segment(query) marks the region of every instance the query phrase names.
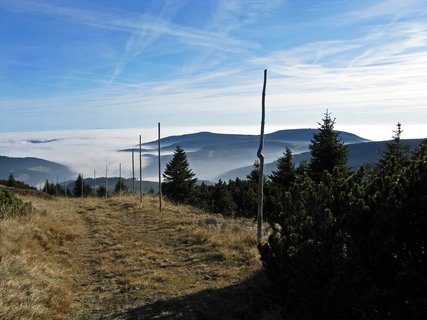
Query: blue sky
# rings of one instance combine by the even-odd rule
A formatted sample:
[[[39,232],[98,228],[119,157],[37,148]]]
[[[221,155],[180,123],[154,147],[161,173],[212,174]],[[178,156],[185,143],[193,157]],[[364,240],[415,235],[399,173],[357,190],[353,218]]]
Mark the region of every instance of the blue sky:
[[[263,69],[268,68],[267,98],[267,124],[276,128],[316,127],[327,107],[342,128],[362,126],[390,126],[389,134],[398,121],[414,135],[426,138],[427,104],[427,0],[363,0],[353,1],[331,0],[197,0],[113,0],[0,0],[0,131],[24,131],[69,129],[154,127],[159,120],[163,125],[176,127],[207,126],[253,126],[259,124]]]

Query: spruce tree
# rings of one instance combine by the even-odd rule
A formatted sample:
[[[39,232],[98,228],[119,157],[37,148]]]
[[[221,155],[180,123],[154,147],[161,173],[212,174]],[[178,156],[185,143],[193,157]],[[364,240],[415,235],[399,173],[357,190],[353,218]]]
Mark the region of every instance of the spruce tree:
[[[84,195],[85,197],[90,196],[94,195],[93,194],[93,191],[91,186],[88,184],[84,183],[84,187],[83,192],[84,190]]]
[[[119,179],[116,184],[115,186],[114,193],[119,194],[126,193],[128,191],[128,187],[127,187],[122,179]]]
[[[177,146],[174,153],[173,157],[169,163],[167,163],[165,171],[163,175],[165,181],[162,183],[163,192],[169,199],[175,202],[180,202],[184,203],[189,202],[194,188],[196,184],[197,178],[195,178],[195,175],[190,168],[186,153],[180,146]]]
[[[51,183],[50,184],[48,180],[46,180],[45,184],[42,190],[43,192],[48,194],[51,195],[57,195],[57,190],[55,184]]]
[[[313,178],[318,182],[325,171],[332,173],[335,167],[339,167],[343,168],[346,166],[348,155],[348,149],[340,137],[338,132],[334,131],[335,119],[331,119],[331,113],[326,111],[323,123],[319,123],[320,128],[318,132],[314,134],[309,147],[311,152],[310,172]]]
[[[73,193],[74,196],[76,197],[80,197],[82,194],[83,178],[81,174],[79,174],[77,179],[76,180],[74,184]]]
[[[227,216],[233,216],[235,212],[236,205],[230,192],[227,187],[227,184],[220,179],[218,183],[213,186],[212,195],[212,207],[211,211],[215,213],[219,213],[223,214]]]
[[[391,141],[387,143],[386,148],[381,157],[379,161],[379,165],[380,169],[384,170],[388,170],[396,173],[400,173],[397,167],[401,167],[408,163],[410,153],[410,149],[409,145],[402,143],[401,139],[401,135],[403,131],[400,123],[397,123],[397,129],[393,132],[394,134]]]
[[[286,150],[281,157],[277,161],[277,170],[271,172],[273,173],[269,176],[274,186],[282,188],[287,189],[292,185],[295,179],[296,171],[293,161],[292,151],[286,146]]]
[[[7,181],[7,186],[12,187],[16,187],[16,181],[12,173],[10,173],[10,174]]]
[[[106,187],[104,185],[100,185],[96,190],[96,193],[98,197],[105,197],[106,195]]]

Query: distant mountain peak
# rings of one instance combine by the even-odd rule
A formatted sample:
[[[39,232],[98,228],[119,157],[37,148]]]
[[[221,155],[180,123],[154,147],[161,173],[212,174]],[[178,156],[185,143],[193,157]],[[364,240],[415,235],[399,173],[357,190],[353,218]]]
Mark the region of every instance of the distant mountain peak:
[[[240,167],[251,166],[255,160],[259,142],[259,133],[253,134],[237,134],[217,133],[206,131],[201,132],[170,136],[161,139],[161,149],[162,157],[161,161],[163,168],[172,157],[174,149],[179,145],[186,151],[190,162],[190,166],[196,174],[199,179],[209,180],[219,176],[223,173]],[[264,155],[266,160],[271,162],[276,160],[284,151],[287,146],[296,154],[302,153],[308,151],[313,135],[319,129],[303,128],[300,129],[286,129],[273,132],[265,135]],[[143,143],[144,151],[144,157],[148,159],[149,165],[144,169],[148,176],[156,176],[157,168],[156,154],[157,148],[157,140]],[[338,131],[345,144],[362,143],[367,142],[368,140],[348,132]],[[129,151],[129,148],[122,151]]]

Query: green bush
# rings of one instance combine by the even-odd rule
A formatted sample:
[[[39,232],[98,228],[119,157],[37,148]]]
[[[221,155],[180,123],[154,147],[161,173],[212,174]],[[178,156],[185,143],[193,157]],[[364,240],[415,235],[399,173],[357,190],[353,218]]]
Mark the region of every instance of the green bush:
[[[267,242],[260,247],[261,259],[272,285],[272,303],[280,304],[283,318],[293,319],[427,319],[427,192],[427,139],[412,154],[406,145],[402,144],[398,134],[382,155],[378,164],[371,168],[365,166],[350,176],[338,166],[331,172],[324,171],[321,177],[308,174],[298,174],[281,205],[282,211],[272,217],[270,221],[273,231]]]
[[[4,189],[0,189],[0,220],[9,217],[16,217],[25,215],[33,213],[33,208],[30,202],[24,202],[13,194]]]

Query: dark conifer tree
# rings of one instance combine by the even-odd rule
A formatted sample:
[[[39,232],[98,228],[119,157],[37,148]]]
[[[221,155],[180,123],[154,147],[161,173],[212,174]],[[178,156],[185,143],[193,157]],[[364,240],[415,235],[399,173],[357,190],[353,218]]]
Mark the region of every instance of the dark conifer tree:
[[[96,193],[98,197],[105,197],[106,195],[106,189],[104,185],[101,185],[97,188]]]
[[[195,178],[195,175],[190,168],[186,153],[180,146],[177,146],[172,159],[166,166],[165,172],[162,174],[165,180],[162,185],[164,195],[173,201],[178,202],[186,203],[191,200],[192,192],[196,184],[197,178]]]
[[[317,181],[320,179],[324,171],[332,173],[335,167],[345,167],[347,162],[348,150],[341,138],[339,138],[339,132],[334,131],[335,119],[332,119],[330,113],[326,111],[323,123],[319,123],[320,127],[318,132],[314,134],[313,138],[309,147],[312,155],[310,166],[310,171],[313,178]]]
[[[58,183],[56,183],[54,187],[55,196],[56,195],[65,195],[65,191],[63,187]]]
[[[55,185],[56,184],[51,183],[50,184],[48,180],[46,180],[45,184],[42,190],[44,192],[50,195],[57,195],[57,189]]]
[[[116,184],[115,186],[114,193],[120,194],[122,193],[126,193],[128,191],[128,187],[125,184],[122,179],[119,179]]]
[[[301,160],[298,166],[295,171],[297,175],[301,175],[308,174],[309,170],[309,165],[307,161],[305,160]]]
[[[90,196],[94,195],[93,194],[93,191],[91,186],[88,184],[84,183],[84,187],[83,191],[85,192],[83,192],[85,197]]]
[[[12,173],[10,173],[10,174],[7,181],[7,186],[12,187],[16,187],[16,181]]]
[[[235,212],[236,205],[230,192],[227,187],[226,183],[220,180],[214,185],[212,193],[212,212],[216,213],[220,213],[229,216],[233,216]]]
[[[398,122],[396,132],[395,130],[391,141],[386,145],[386,149],[383,153],[381,158],[379,162],[379,167],[384,170],[390,170],[396,173],[396,166],[401,167],[408,163],[410,153],[410,149],[409,145],[402,143],[401,139],[401,135],[403,132],[400,122],[399,124]]]
[[[292,185],[295,179],[296,171],[295,166],[293,162],[293,158],[292,151],[287,147],[285,152],[284,152],[282,157],[277,160],[277,170],[272,172],[270,178],[274,186],[282,188],[287,189]]]
[[[242,180],[236,177],[236,181],[230,180],[228,184],[228,188],[235,204],[235,215],[237,216],[256,217],[257,211],[257,195],[256,184],[248,180]]]
[[[83,192],[83,196],[88,196],[93,195],[93,191],[91,186],[90,185],[85,183],[81,174],[79,174],[74,184],[73,193],[74,197],[78,197],[82,196],[82,190]],[[83,187],[83,191],[82,189]]]
[[[76,197],[80,197],[82,195],[83,179],[81,174],[79,174],[74,184],[73,193],[74,196]]]

